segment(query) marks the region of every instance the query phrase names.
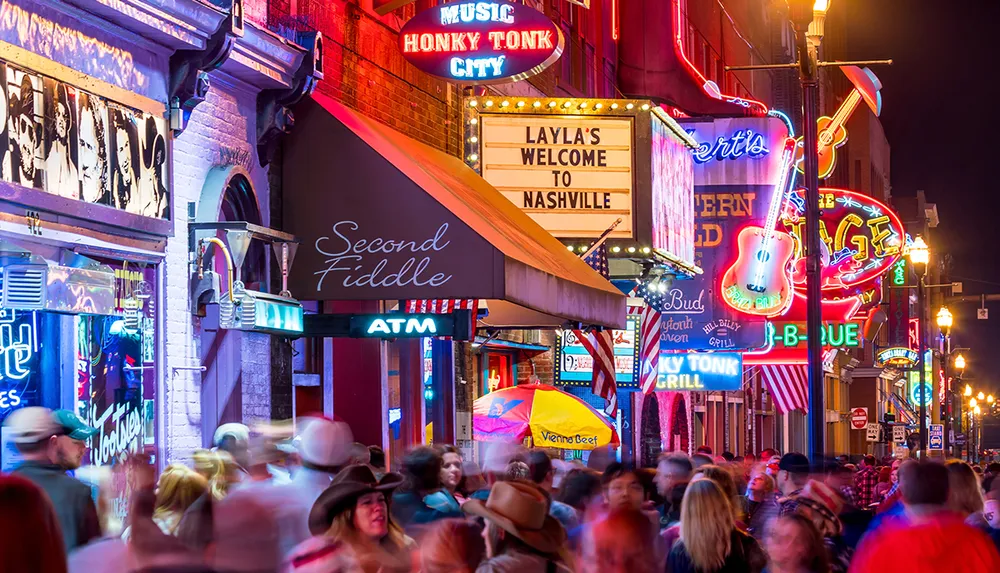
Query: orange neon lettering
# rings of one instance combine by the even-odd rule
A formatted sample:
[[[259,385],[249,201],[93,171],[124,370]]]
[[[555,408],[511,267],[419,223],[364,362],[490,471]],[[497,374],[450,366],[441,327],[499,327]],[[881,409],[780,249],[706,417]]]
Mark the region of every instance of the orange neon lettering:
[[[404,34],[404,53],[411,53],[419,51],[418,38],[418,34]]]
[[[523,49],[537,49],[536,35],[540,32],[528,31],[521,31],[520,34],[520,44]]]
[[[503,49],[503,44],[504,32],[500,31],[492,31],[488,33],[489,40],[491,43],[494,51],[499,51]]]
[[[520,33],[516,31],[508,31],[505,38],[507,45],[509,49],[521,49],[520,40]]]
[[[481,32],[476,32],[474,33],[468,33],[468,37],[471,51],[478,51],[479,44],[481,37]]]
[[[426,52],[433,51],[434,47],[434,40],[432,34],[421,34],[419,39],[419,43],[420,51]]]
[[[435,42],[434,51],[450,51],[451,49],[450,34],[446,33],[438,33],[434,35]]]
[[[452,51],[465,51],[467,50],[465,42],[466,33],[450,33],[451,41]]]
[[[538,32],[532,32],[539,34],[539,39],[537,43],[539,49],[553,49],[554,47],[552,39],[552,31],[540,31]]]

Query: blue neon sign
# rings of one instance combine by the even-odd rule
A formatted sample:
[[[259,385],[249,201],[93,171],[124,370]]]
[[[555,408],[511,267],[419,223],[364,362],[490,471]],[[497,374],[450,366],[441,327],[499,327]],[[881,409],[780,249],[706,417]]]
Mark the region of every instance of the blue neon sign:
[[[3,358],[0,362],[0,423],[13,410],[32,405],[36,405],[38,389],[38,360],[39,356],[38,327],[38,317],[35,311],[22,311],[10,309],[0,309],[0,352]]]
[[[703,164],[712,160],[721,161],[729,159],[735,160],[745,157],[756,159],[764,157],[771,151],[767,148],[764,135],[751,129],[738,129],[729,138],[719,136],[714,143],[702,142],[697,149],[693,151],[694,161],[699,164]],[[695,135],[695,130],[688,130],[688,134]]]

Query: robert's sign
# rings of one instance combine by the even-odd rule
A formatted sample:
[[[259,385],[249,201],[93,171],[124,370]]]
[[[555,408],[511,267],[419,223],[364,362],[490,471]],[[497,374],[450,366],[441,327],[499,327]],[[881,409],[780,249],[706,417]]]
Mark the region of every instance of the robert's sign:
[[[564,39],[559,28],[544,13],[524,5],[495,0],[491,1],[466,1],[444,4],[419,13],[404,25],[399,34],[400,49],[406,59],[421,71],[449,80],[479,84],[520,80],[539,73],[557,60],[563,52]]]
[[[618,217],[624,219],[611,236],[632,237],[632,195],[633,183],[632,120],[628,118],[607,118],[588,116],[543,116],[503,114],[482,114],[482,173],[484,178],[556,237],[582,237],[599,235]]]

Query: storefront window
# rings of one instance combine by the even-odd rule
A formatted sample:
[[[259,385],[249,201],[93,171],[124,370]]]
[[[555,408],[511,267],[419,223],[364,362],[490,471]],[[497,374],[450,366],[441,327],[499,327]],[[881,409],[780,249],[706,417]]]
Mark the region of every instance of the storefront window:
[[[486,365],[484,394],[490,392],[505,388],[514,387],[511,356],[506,354],[490,352],[486,356]]]
[[[84,465],[111,466],[121,462],[127,453],[146,452],[154,455],[155,433],[156,362],[155,305],[152,286],[155,282],[155,270],[128,264],[116,268],[117,307],[122,316],[104,316],[82,315],[75,317],[76,363],[75,385],[76,411],[86,422],[100,430],[92,440],[84,461]],[[131,491],[130,476],[114,471],[112,480],[114,513],[124,521]]]

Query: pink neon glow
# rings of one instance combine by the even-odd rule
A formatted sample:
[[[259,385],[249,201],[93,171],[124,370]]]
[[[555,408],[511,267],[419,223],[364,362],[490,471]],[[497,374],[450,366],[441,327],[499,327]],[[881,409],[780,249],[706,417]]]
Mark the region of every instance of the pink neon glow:
[[[683,43],[683,35],[681,27],[681,9],[679,0],[672,0],[674,7],[675,51],[679,58],[685,65],[688,71],[698,82],[704,92],[711,97],[713,97],[705,87],[708,81],[686,56]],[[748,103],[750,108],[754,110],[753,115],[763,116],[767,115],[769,108],[763,103],[755,100],[730,95],[722,94],[722,99],[731,102],[737,100]],[[616,31],[618,24],[614,24]]]
[[[618,4],[618,0],[612,0],[611,5],[612,38],[616,41],[619,39]]]

